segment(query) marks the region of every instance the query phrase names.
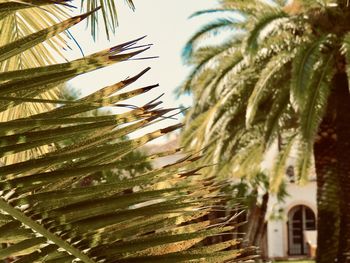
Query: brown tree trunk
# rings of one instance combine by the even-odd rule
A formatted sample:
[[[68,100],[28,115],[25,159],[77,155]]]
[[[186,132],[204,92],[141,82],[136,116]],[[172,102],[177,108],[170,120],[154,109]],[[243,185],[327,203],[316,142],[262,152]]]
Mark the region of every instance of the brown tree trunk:
[[[317,177],[318,231],[318,242],[317,263],[324,263],[332,262],[345,263],[350,262],[350,96],[347,76],[341,65],[337,65],[338,70],[333,79],[333,89],[330,96],[327,113],[320,127],[319,136],[315,143],[315,157]]]
[[[267,211],[267,207],[269,198],[269,193],[267,192],[263,195],[262,200],[262,202],[260,206],[260,211],[259,216],[257,222],[257,226],[253,241],[253,245],[256,246],[260,247],[261,245],[261,241],[264,233],[265,219]]]
[[[326,112],[319,129],[318,135],[314,146],[315,162],[317,178],[317,210],[318,208],[317,229],[318,233],[317,238],[317,254],[316,259],[317,263],[331,263],[337,261],[339,248],[340,226],[340,194],[341,186],[339,183],[339,170],[337,166],[338,158],[337,125],[337,99],[338,95],[336,90],[337,84],[337,74],[332,79],[332,88],[331,93],[328,99],[328,104]]]
[[[334,138],[334,123],[330,115],[322,121],[314,147],[315,161],[317,180],[317,208],[318,212],[317,217],[317,229],[318,233],[317,238],[317,254],[316,259],[317,263],[331,263],[336,261],[338,250],[339,226],[339,192],[337,170],[335,166],[336,154],[336,146]]]
[[[265,226],[265,220],[267,209],[268,202],[269,198],[269,193],[267,192],[262,196],[262,200],[261,204],[258,204],[257,199],[249,209],[249,214],[246,226],[245,245],[247,247],[251,246],[259,248],[260,251],[257,251],[260,256],[263,257],[261,248],[262,244],[262,238],[264,234]]]
[[[336,122],[337,144],[336,152],[337,154],[337,166],[340,188],[340,232],[339,239],[338,262],[341,263],[345,263],[350,262],[350,98],[347,73],[343,72],[339,72],[335,75],[334,79],[336,98]]]
[[[257,198],[258,194],[257,190],[253,190],[252,195],[254,198],[254,200],[248,208],[247,210],[248,214],[247,221],[246,225],[244,226],[245,238],[245,245],[247,246],[251,246],[253,245],[253,241],[257,226],[256,222],[257,222],[259,215],[259,207],[257,202]]]

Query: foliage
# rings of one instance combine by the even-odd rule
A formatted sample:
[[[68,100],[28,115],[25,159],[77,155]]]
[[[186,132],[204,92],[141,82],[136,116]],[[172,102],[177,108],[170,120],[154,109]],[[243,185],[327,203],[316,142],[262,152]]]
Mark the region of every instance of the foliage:
[[[81,8],[89,13],[99,7],[101,8],[102,15],[102,19],[99,17],[98,13],[92,13],[89,19],[89,23],[92,35],[95,39],[97,36],[99,25],[97,24],[103,20],[105,31],[107,38],[109,39],[111,33],[115,33],[115,30],[118,24],[118,15],[117,11],[118,9],[115,0],[81,0]],[[125,0],[128,6],[133,10],[135,10],[135,6],[132,0]]]
[[[93,186],[82,186],[76,183],[100,171],[108,171],[115,168],[122,169],[130,165],[127,154],[148,142],[182,126],[176,125],[149,133],[133,139],[120,140],[125,136],[143,127],[159,121],[173,110],[159,109],[160,102],[156,99],[121,114],[104,114],[100,116],[81,116],[80,114],[104,107],[126,107],[121,101],[143,94],[157,86],[151,85],[122,93],[123,88],[132,84],[145,74],[148,70],[104,88],[80,99],[69,100],[40,96],[76,76],[134,57],[148,49],[148,45],[137,46],[142,38],[123,43],[77,60],[56,64],[44,60],[45,56],[51,56],[50,49],[44,50],[40,44],[87,17],[90,13],[50,25],[42,24],[47,19],[36,20],[28,15],[50,9],[52,14],[62,14],[61,4],[69,8],[69,1],[59,1],[43,0],[37,1],[25,0],[21,1],[0,1],[0,19],[9,27],[16,27],[16,23],[7,19],[23,13],[21,17],[27,21],[25,25],[39,25],[44,28],[30,27],[34,32],[27,32],[15,39],[10,38],[12,30],[0,32],[7,37],[7,43],[1,42],[0,59],[3,66],[0,75],[0,112],[6,112],[0,124],[0,155],[5,161],[0,168],[0,245],[0,259],[21,262],[207,262],[237,261],[247,259],[247,250],[237,248],[238,239],[204,246],[199,243],[207,237],[226,235],[236,227],[229,218],[224,218],[218,223],[202,219],[225,197],[218,195],[217,184],[197,174],[201,167],[193,170],[186,167],[200,158],[198,154],[186,153],[186,157],[172,164],[129,178],[119,178]],[[39,147],[45,147],[46,151],[36,151],[36,154],[8,161],[7,157],[14,156],[25,151],[31,152]],[[23,109],[16,108],[25,103],[34,108],[39,104],[40,110],[22,115]],[[170,155],[178,150],[148,155],[147,160]],[[25,60],[31,62],[30,56],[40,58],[45,65],[20,63]],[[65,145],[60,143],[76,136],[80,138]],[[161,186],[164,181],[172,185],[165,188]],[[16,57],[18,62],[8,62]]]
[[[225,20],[234,22],[221,24],[214,28],[220,38],[220,33],[230,27],[232,34],[231,38],[214,45],[206,45],[203,38],[213,35],[210,26],[205,26],[191,38],[185,48],[184,57],[188,64],[193,65],[193,70],[179,92],[192,92],[196,103],[187,116],[183,141],[184,145],[198,149],[206,148],[207,156],[203,162],[219,163],[212,167],[211,173],[220,176],[246,176],[251,177],[260,172],[267,153],[278,144],[279,154],[274,163],[267,171],[271,175],[270,188],[275,191],[279,189],[291,157],[295,158],[297,179],[303,183],[310,173],[313,162],[313,145],[319,125],[326,108],[334,66],[338,53],[347,54],[348,50],[347,39],[349,26],[339,23],[343,33],[339,33],[340,28],[330,26],[332,19],[342,10],[326,1],[296,1],[289,5],[282,1],[222,1],[218,8],[198,12],[194,16],[222,12],[235,18]]]
[[[136,149],[130,152],[121,158],[122,163],[127,163],[130,165],[120,168],[121,169],[116,168],[112,170],[108,171],[102,171],[97,174],[100,174],[93,177],[99,177],[98,181],[102,180],[113,181],[113,178],[126,177],[131,178],[139,174],[144,173],[152,169],[152,163],[147,159],[147,155],[141,150]],[[61,92],[61,97],[67,100],[76,100],[80,95],[79,91],[71,87],[65,86]],[[76,116],[83,117],[87,117],[109,115],[113,113],[109,110],[105,110],[97,109],[95,110],[91,110],[88,112],[81,113]],[[58,144],[61,145],[67,145],[78,142],[80,137],[79,135],[75,135]],[[92,184],[92,178],[88,177],[84,181],[85,184]],[[124,141],[128,139],[126,135],[123,137],[119,138],[120,141]]]
[[[302,0],[289,1],[229,0],[222,0],[218,8],[199,12],[195,15],[223,12],[241,20],[228,19],[213,30],[217,34],[230,27],[232,34],[231,38],[214,46],[207,46],[201,42],[205,36],[212,35],[211,25],[207,26],[191,39],[185,49],[185,59],[195,68],[182,87],[183,92],[189,91],[193,93],[196,103],[187,116],[183,142],[186,146],[206,149],[207,155],[203,163],[218,163],[208,172],[213,176],[228,178],[242,177],[248,181],[263,170],[269,175],[270,180],[269,184],[272,191],[280,191],[288,166],[293,163],[297,182],[306,183],[309,175],[314,172],[314,162],[317,170],[318,242],[317,262],[347,262],[350,249],[350,219],[349,212],[350,194],[349,167],[350,145],[348,141],[350,134],[349,103],[350,99],[349,88],[349,31],[350,6],[349,1],[339,0],[322,0],[318,1]],[[276,152],[275,156],[270,155],[272,148]],[[266,167],[267,161],[271,163],[270,167]],[[324,130],[327,126],[332,128]]]

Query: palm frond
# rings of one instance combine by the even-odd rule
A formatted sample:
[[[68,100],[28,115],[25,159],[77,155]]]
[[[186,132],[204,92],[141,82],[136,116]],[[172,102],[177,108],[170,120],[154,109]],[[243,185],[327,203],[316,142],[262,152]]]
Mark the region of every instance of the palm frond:
[[[221,31],[226,30],[236,30],[242,26],[243,22],[235,19],[229,18],[221,18],[204,26],[192,36],[188,42],[187,42],[182,55],[184,59],[188,59],[188,58],[192,57],[194,47],[195,47],[198,42],[202,40],[206,37],[216,34]]]
[[[347,62],[346,65],[348,65],[349,65],[350,57],[350,35],[348,32],[344,37],[341,45],[340,52],[345,55],[346,61]],[[346,69],[347,74],[349,75],[350,73],[350,68],[347,66]]]
[[[246,0],[248,1],[240,0],[236,1],[232,0],[220,0],[220,4],[223,8],[235,10],[244,15],[246,14],[254,16],[254,15],[259,13],[259,11],[264,10],[265,8],[269,8],[272,6],[267,2],[265,2],[257,0]]]
[[[154,119],[163,115],[164,110],[152,110],[146,107],[143,112],[153,117],[144,123],[142,115],[136,116],[137,123],[111,131],[95,141],[83,139],[71,146],[69,151],[55,150],[47,155],[31,160],[1,167],[1,175],[0,182],[3,192],[0,204],[1,210],[10,215],[3,227],[12,226],[12,230],[5,235],[8,246],[0,255],[3,259],[11,255],[20,256],[20,261],[37,260],[45,259],[46,261],[79,259],[84,262],[97,262],[101,260],[113,262],[117,259],[126,262],[162,260],[167,259],[179,262],[198,258],[212,257],[204,249],[200,250],[191,247],[208,236],[219,235],[232,230],[231,226],[210,227],[210,223],[193,223],[191,219],[205,215],[207,210],[206,206],[219,201],[207,187],[197,187],[202,179],[195,180],[197,192],[188,191],[193,187],[187,178],[196,172],[189,170],[178,173],[178,168],[194,161],[194,156],[128,180],[116,179],[112,185],[102,183],[91,187],[78,187],[79,180],[98,171],[120,167],[126,165],[117,161],[125,154],[149,141],[178,128],[178,125],[159,130],[140,137],[122,142],[114,140],[141,127]],[[58,142],[60,137],[65,137],[76,129],[92,135],[104,127],[104,122],[97,122],[95,117],[90,118],[91,126],[83,128],[79,121],[90,119],[74,117],[76,112],[72,110],[70,119],[64,118],[58,120],[69,125],[50,129],[50,126],[31,126],[31,131],[18,133],[18,127],[12,129],[12,135],[3,137],[5,143],[15,151],[24,144],[30,147],[37,142],[48,143],[52,140]],[[221,246],[216,249],[215,261],[235,258],[241,254],[240,250],[221,251],[228,246]],[[56,113],[58,117],[61,111],[55,111],[42,115],[39,121],[35,118],[17,120],[12,122],[34,123],[49,122]],[[173,186],[162,189],[156,189],[158,184],[165,180],[174,180]],[[124,190],[133,188],[140,185],[146,185],[142,190],[133,191],[127,195],[123,194]],[[84,99],[79,101],[84,110],[91,109],[86,104],[88,100]],[[1,153],[5,155],[14,154],[1,148]],[[114,116],[110,117],[115,121],[121,118]],[[77,145],[85,145],[84,150]],[[120,96],[121,100],[129,96]],[[116,122],[107,125],[115,126]],[[181,226],[185,221],[187,226]],[[73,126],[72,120],[76,118]]]
[[[283,121],[283,116],[289,113],[288,109],[290,106],[289,102],[290,100],[290,92],[289,85],[288,81],[287,83],[280,83],[280,90],[274,98],[272,105],[269,112],[266,117],[264,132],[265,141],[269,147],[273,143],[277,137],[280,129],[280,127],[284,127],[283,122],[281,125],[281,121]]]
[[[262,157],[281,134],[294,132],[298,134],[291,144],[303,145],[300,151],[301,154],[312,156],[312,144],[318,121],[322,115],[320,108],[325,106],[327,92],[321,86],[325,87],[331,72],[329,67],[324,64],[325,54],[338,47],[336,42],[338,38],[333,35],[315,35],[311,24],[304,11],[315,6],[309,7],[305,1],[298,6],[298,11],[292,10],[286,1],[244,1],[222,0],[217,8],[197,12],[193,16],[215,13],[229,14],[234,13],[245,21],[241,34],[233,37],[233,42],[193,49],[188,62],[194,66],[194,70],[184,84],[186,92],[191,91],[196,102],[192,110],[188,113],[187,120],[190,128],[184,132],[184,140],[195,145],[198,149],[205,148],[208,155],[200,161],[207,163],[219,163],[216,167],[206,169],[210,175],[231,178],[235,175],[241,175],[246,182],[258,172]],[[279,163],[272,172],[272,184],[274,189],[280,189],[286,161],[291,152],[290,147],[279,155]],[[307,120],[311,121],[308,126],[309,134],[304,134]],[[324,79],[317,90],[316,79]],[[306,161],[304,167],[310,167],[311,162]],[[346,40],[342,51],[347,52]],[[304,168],[303,179],[308,170]],[[323,68],[326,75],[320,74]],[[234,170],[233,164],[240,169]],[[308,93],[312,90],[317,93]],[[201,44],[199,39],[197,46]]]
[[[55,63],[57,59],[63,59],[62,47],[66,46],[66,37],[57,34],[62,30],[63,24],[57,24],[58,22],[68,18],[65,6],[68,5],[67,1],[43,1],[2,1],[0,9],[0,26],[2,29],[0,33],[0,42],[2,57],[0,64],[1,72],[17,70],[33,67],[37,67]],[[24,117],[39,113],[54,108],[54,105],[45,103],[38,104],[24,103],[13,103],[19,106],[10,109],[0,111],[0,121]],[[22,153],[5,159],[6,164],[20,160],[25,160],[37,155],[48,152],[51,147],[45,147],[36,148],[31,151]],[[53,87],[35,94],[38,99],[44,99],[53,100],[58,98],[59,91]],[[72,21],[66,20],[70,27],[73,25]],[[77,22],[80,18],[73,19]],[[47,39],[43,44],[42,42]]]
[[[291,100],[292,104],[297,111],[302,111],[305,104],[305,97],[303,96],[306,88],[310,85],[311,77],[314,71],[314,68],[320,54],[320,45],[325,40],[321,39],[321,40],[310,43],[301,48],[294,58],[292,65],[291,88]]]
[[[239,239],[218,244],[205,245],[202,241],[211,236],[224,236],[234,231],[235,224],[225,217],[213,222],[206,218],[214,206],[218,206],[226,197],[219,195],[215,181],[198,174],[206,166],[192,166],[201,157],[196,153],[185,153],[183,158],[173,163],[127,178],[120,177],[112,172],[109,180],[101,180],[101,173],[127,167],[131,162],[122,157],[150,141],[169,133],[183,126],[178,124],[157,130],[135,138],[124,138],[129,134],[162,120],[175,109],[157,108],[161,103],[154,99],[139,107],[130,107],[124,100],[146,93],[159,85],[142,86],[122,93],[123,88],[132,84],[147,72],[149,67],[133,77],[125,79],[82,98],[71,101],[49,97],[40,96],[75,76],[122,61],[127,60],[145,51],[149,46],[135,46],[140,39],[127,42],[74,61],[58,64],[23,64],[19,68],[12,63],[26,52],[38,47],[43,41],[76,23],[87,15],[82,15],[60,23],[56,23],[16,39],[7,39],[0,48],[3,70],[0,74],[0,108],[3,115],[0,124],[0,155],[3,159],[12,158],[11,162],[6,161],[0,168],[0,261],[15,257],[17,262],[69,262],[73,261],[90,262],[185,262],[194,261],[221,262],[238,258],[244,260],[247,249],[238,249]],[[89,111],[99,109],[105,106],[127,108],[125,113],[96,116],[83,115]],[[34,9],[33,0],[19,2],[2,14],[10,16],[17,12]],[[42,109],[10,117],[10,113],[24,104],[36,105]],[[33,152],[37,147],[48,147],[49,151],[40,151],[23,159],[13,158],[19,153]],[[176,149],[147,156],[146,160],[169,156],[180,152]],[[94,184],[85,186],[81,182],[89,177]],[[51,4],[55,2],[42,0],[38,4]],[[36,22],[30,19],[29,25]]]
[[[307,86],[302,95],[307,98],[303,106],[303,110],[300,115],[300,124],[301,140],[298,158],[297,174],[303,182],[309,174],[313,151],[313,145],[318,128],[324,114],[327,104],[328,95],[330,94],[330,84],[333,71],[332,66],[333,53],[323,55],[321,63],[318,68],[314,70],[309,86]]]
[[[284,144],[281,148],[279,153],[278,154],[277,159],[274,163],[271,174],[272,174],[270,181],[270,188],[272,192],[278,192],[280,186],[281,186],[284,179],[289,159],[292,151],[295,144],[296,136],[297,138],[296,134],[291,134],[293,135],[288,136],[288,138]]]
[[[220,7],[219,8],[215,8],[203,10],[197,11],[190,16],[190,18],[191,18],[203,15],[214,13],[218,13],[223,12],[228,13],[237,12],[235,11],[237,10],[228,8]]]
[[[85,14],[76,16],[68,19],[63,22],[54,25],[50,27],[46,28],[34,33],[22,37],[10,43],[8,43],[0,47],[0,62],[2,62],[29,49],[62,32],[66,30],[79,22],[84,19],[92,13],[87,13]]]
[[[267,96],[272,96],[273,92],[269,92],[274,86],[272,80],[276,74],[278,74],[280,70],[284,69],[285,65],[289,62],[291,58],[288,53],[284,54],[283,53],[278,56],[274,57],[273,59],[269,61],[265,67],[261,72],[259,78],[251,95],[248,101],[246,115],[246,124],[248,128],[251,127],[257,111],[262,99]]]
[[[278,29],[279,26],[285,22],[285,19],[288,15],[281,10],[279,9],[274,10],[274,8],[272,13],[271,11],[264,13],[264,12],[257,18],[257,22],[255,23],[254,24],[252,30],[249,31],[248,37],[246,41],[246,45],[245,49],[247,53],[253,53],[253,54],[257,52],[259,45],[259,43],[263,41],[265,37],[264,38],[264,33],[267,34],[263,31],[270,30],[274,30]]]
[[[189,92],[192,86],[195,88],[203,85],[191,85],[194,81],[199,84],[201,78],[204,80],[213,78],[209,75],[216,73],[212,70],[218,62],[224,59],[228,59],[225,57],[232,56],[232,60],[236,60],[235,56],[240,56],[241,54],[240,50],[237,50],[240,40],[231,40],[224,43],[222,45],[216,46],[203,47],[198,49],[193,53],[191,58],[188,58],[190,64],[196,64],[195,67],[187,78],[187,80],[178,90],[178,92]]]
[[[118,12],[117,14],[118,7],[115,0],[81,0],[81,8],[89,12],[90,12],[101,6],[102,17],[102,21],[98,13],[93,13],[89,20],[89,24],[91,31],[92,36],[96,39],[100,22],[104,21],[103,22],[104,27],[107,39],[110,39],[110,33],[114,34],[117,26],[118,26]],[[133,0],[126,0],[127,5],[133,10],[135,10],[135,6]]]

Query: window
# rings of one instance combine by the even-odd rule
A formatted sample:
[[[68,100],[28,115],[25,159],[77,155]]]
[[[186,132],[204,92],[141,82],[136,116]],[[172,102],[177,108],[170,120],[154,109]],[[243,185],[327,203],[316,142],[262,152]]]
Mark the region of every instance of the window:
[[[308,251],[307,245],[304,239],[304,231],[309,230],[316,230],[316,224],[315,215],[311,209],[303,205],[299,205],[294,207],[289,211],[288,216],[288,220],[287,224],[288,230],[288,251],[289,255],[306,255]]]

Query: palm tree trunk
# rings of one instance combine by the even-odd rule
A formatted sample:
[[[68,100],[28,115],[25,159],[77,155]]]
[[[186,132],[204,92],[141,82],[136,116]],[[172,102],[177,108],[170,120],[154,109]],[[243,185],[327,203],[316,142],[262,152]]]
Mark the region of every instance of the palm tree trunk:
[[[334,138],[334,121],[332,121],[331,114],[327,114],[322,123],[314,147],[315,160],[317,179],[317,208],[318,212],[317,217],[317,227],[318,231],[317,242],[317,250],[316,263],[330,263],[335,262],[338,251],[339,225],[339,191],[337,171],[334,161],[336,158],[336,146]]]
[[[259,215],[258,195],[258,191],[255,188],[251,195],[254,199],[249,206],[247,210],[248,216],[246,225],[244,226],[245,238],[245,244],[247,247],[253,245],[253,242],[257,227],[257,223]]]
[[[265,219],[267,211],[268,202],[269,198],[269,193],[267,192],[263,195],[262,200],[262,202],[260,206],[259,216],[257,222],[257,227],[256,232],[254,236],[253,243],[254,246],[260,247],[262,242],[262,239],[264,232],[265,223]]]
[[[327,113],[320,127],[319,135],[314,147],[317,178],[317,194],[318,216],[318,240],[317,263],[324,263],[332,262],[345,263],[350,262],[350,157],[350,98],[347,74],[339,68],[333,79],[333,89],[330,96]]]
[[[340,188],[340,232],[339,239],[338,262],[343,263],[350,262],[350,98],[347,73],[343,72],[339,72],[334,76],[335,92],[337,96],[336,105],[337,116],[336,117],[337,147],[336,154],[337,152],[337,166]]]
[[[263,246],[263,237],[265,233],[266,227],[266,222],[265,220],[266,216],[269,197],[269,192],[265,192],[262,197],[261,205],[259,204],[257,198],[249,208],[249,213],[246,226],[245,224],[245,236],[244,247],[254,247],[258,248],[257,253],[262,259],[264,255]],[[258,197],[258,191],[253,191],[253,196]]]

